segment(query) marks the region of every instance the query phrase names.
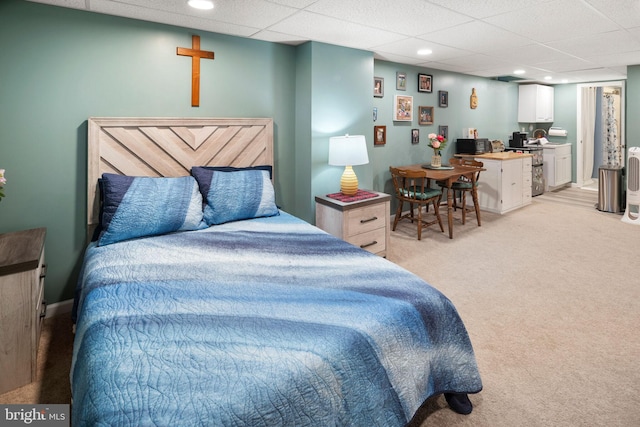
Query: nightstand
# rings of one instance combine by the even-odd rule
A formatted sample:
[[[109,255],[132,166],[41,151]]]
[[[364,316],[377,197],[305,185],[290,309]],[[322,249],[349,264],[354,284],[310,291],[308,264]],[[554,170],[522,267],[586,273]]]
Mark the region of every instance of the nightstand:
[[[373,191],[369,191],[378,195],[375,197],[353,202],[344,202],[325,196],[316,196],[316,226],[333,235],[375,254],[385,257],[389,243],[390,227],[390,195]]]
[[[0,234],[0,326],[0,390],[0,394],[30,383],[37,378],[37,353],[41,328],[46,312],[46,304],[43,299],[45,270],[44,257],[45,227],[11,233]]]

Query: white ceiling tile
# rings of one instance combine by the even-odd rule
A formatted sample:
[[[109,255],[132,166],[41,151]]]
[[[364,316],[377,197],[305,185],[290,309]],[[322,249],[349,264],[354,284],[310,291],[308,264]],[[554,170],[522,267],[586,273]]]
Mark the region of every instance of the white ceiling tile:
[[[347,21],[378,28],[409,36],[415,36],[431,30],[436,30],[461,23],[469,21],[469,18],[436,5],[420,0],[405,0],[399,2],[384,0],[353,0],[349,1],[339,0],[320,0],[307,8],[307,10]]]
[[[444,45],[477,52],[485,52],[500,48],[522,46],[533,42],[529,39],[515,34],[511,32],[485,23],[480,21],[473,21],[427,34],[418,37],[420,38],[438,43]]]
[[[557,0],[545,3],[544,7],[534,6],[508,13],[487,18],[485,21],[540,42],[548,42],[615,30],[619,27],[612,21],[589,7],[585,7],[581,0]]]
[[[582,59],[576,58],[566,58],[568,59],[553,61],[545,61],[535,62],[531,63],[531,65],[547,70],[551,72],[562,73],[568,71],[586,69],[590,69],[596,67],[596,64]]]
[[[318,0],[266,0],[266,1],[294,8],[303,9],[316,2]]]
[[[415,38],[406,38],[404,39],[381,45],[374,46],[373,49],[378,52],[396,54],[421,60],[422,61],[438,61],[443,59],[456,57],[470,54],[472,52],[438,44]],[[418,50],[427,48],[433,51],[429,56],[422,56],[417,54]]]
[[[533,6],[539,7],[552,0],[488,0],[480,1],[458,0],[429,0],[430,3],[437,4],[463,14],[476,18],[483,18],[515,11]]]
[[[269,28],[270,30],[297,36],[303,36],[312,40],[333,44],[364,49],[369,49],[370,47],[393,42],[405,38],[404,36],[387,31],[364,26],[359,24],[349,23],[342,20],[304,11],[301,11],[293,16],[283,20]]]
[[[608,17],[612,20],[620,25],[624,28],[632,28],[640,25],[640,2],[637,0],[586,0],[586,2],[595,8],[603,15]]]
[[[546,43],[549,46],[576,56],[585,57],[597,56],[603,52],[611,53],[612,54],[640,50],[640,41],[638,41],[626,31],[622,30],[608,32],[553,42]]]

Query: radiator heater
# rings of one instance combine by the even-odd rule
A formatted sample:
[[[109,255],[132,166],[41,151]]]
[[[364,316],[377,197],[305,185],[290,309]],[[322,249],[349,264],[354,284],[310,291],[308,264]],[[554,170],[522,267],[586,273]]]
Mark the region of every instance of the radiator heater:
[[[622,221],[629,223],[640,225],[640,147],[633,147],[628,150],[627,173],[627,182],[626,205],[625,213],[622,218]]]

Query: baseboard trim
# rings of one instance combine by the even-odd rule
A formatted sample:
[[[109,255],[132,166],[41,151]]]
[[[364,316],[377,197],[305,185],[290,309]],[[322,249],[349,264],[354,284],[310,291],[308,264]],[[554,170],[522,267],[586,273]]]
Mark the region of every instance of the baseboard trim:
[[[59,315],[71,313],[73,306],[73,299],[69,299],[71,300],[67,300],[47,305],[46,318],[48,318]]]

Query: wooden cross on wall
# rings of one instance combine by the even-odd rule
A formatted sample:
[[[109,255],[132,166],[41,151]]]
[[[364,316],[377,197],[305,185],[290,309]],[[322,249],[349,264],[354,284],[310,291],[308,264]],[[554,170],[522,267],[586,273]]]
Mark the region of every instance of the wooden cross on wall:
[[[200,58],[209,59],[214,59],[214,52],[204,51],[200,50],[200,37],[196,35],[192,35],[192,48],[185,48],[177,47],[177,55],[186,56],[192,56],[192,107],[199,107],[200,77]]]

